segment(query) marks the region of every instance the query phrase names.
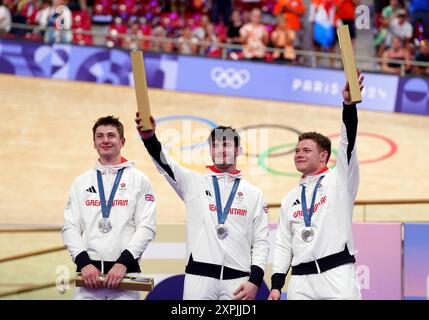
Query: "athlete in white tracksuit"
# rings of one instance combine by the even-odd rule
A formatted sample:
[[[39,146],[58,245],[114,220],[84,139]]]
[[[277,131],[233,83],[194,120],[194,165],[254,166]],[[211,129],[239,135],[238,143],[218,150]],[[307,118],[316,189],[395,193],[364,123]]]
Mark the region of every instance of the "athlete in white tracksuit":
[[[303,175],[298,186],[292,189],[283,200],[281,206],[281,215],[277,230],[277,239],[273,255],[272,288],[269,299],[279,299],[281,290],[285,282],[285,278],[290,266],[292,271],[287,293],[287,298],[292,300],[299,299],[361,299],[360,290],[356,278],[354,262],[354,247],[352,233],[352,213],[359,182],[359,173],[358,160],[356,155],[357,111],[355,104],[348,104],[349,97],[347,84],[343,91],[344,100],[340,141],[336,157],[336,166],[333,170],[326,167],[330,152],[330,142],[328,138],[316,133],[305,133],[300,136],[295,152],[295,164],[297,168]],[[307,208],[310,212],[313,193],[319,180],[320,185],[316,191],[310,228],[313,228],[313,236],[309,238],[303,234],[304,228],[309,227],[305,223],[302,204],[304,199]],[[306,197],[302,197],[303,187]],[[326,139],[329,146],[325,148]],[[362,76],[360,83],[364,80]]]
[[[207,174],[200,174],[182,167],[162,151],[162,147],[155,134],[145,136],[140,132],[146,147],[157,167],[186,205],[187,219],[187,261],[183,299],[190,299],[212,300],[219,299],[254,299],[258,288],[262,284],[264,272],[269,252],[268,231],[268,210],[261,190],[256,187],[243,178],[240,171],[236,170],[234,161],[234,169],[226,171],[220,168],[219,162],[212,166],[207,166]],[[216,227],[219,223],[217,214],[213,176],[218,181],[220,193],[222,210],[224,208],[234,183],[239,178],[240,182],[228,214],[225,224],[228,229],[228,235],[223,239],[218,236]],[[139,125],[140,119],[138,115],[136,121]],[[212,151],[218,146],[212,146]]]
[[[131,274],[140,272],[139,262],[142,254],[155,235],[155,216],[156,206],[153,191],[148,177],[134,167],[134,163],[120,156],[120,149],[123,145],[119,136],[115,121],[106,116],[94,130],[94,144],[100,156],[94,167],[75,179],[70,189],[69,198],[64,214],[64,226],[62,230],[63,241],[77,267],[77,271],[82,273],[87,287],[76,287],[74,299],[140,299],[139,291],[120,290],[116,288],[125,273]],[[98,170],[101,174],[106,201],[108,200],[116,177],[122,168],[123,172],[117,188],[110,213],[111,230],[107,232],[102,232],[98,225],[102,216],[100,193],[97,177]],[[99,277],[101,272],[108,275],[102,283]]]

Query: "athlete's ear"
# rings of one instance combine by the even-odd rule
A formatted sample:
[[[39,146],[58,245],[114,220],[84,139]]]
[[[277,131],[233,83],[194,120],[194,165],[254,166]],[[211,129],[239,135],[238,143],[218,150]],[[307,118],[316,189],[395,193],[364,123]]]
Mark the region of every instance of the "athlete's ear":
[[[238,147],[237,147],[235,151],[235,155],[236,157],[242,154],[243,152],[243,150],[241,146],[240,146]]]
[[[328,153],[329,152],[325,150],[324,151],[323,150],[321,154],[321,158],[325,163],[326,165],[327,163]]]

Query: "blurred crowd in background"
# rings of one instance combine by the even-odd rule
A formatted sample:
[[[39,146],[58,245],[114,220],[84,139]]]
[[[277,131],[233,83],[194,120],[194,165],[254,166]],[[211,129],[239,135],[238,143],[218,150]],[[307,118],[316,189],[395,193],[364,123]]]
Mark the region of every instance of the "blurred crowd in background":
[[[285,63],[300,63],[299,50],[337,52],[336,27],[342,24],[348,25],[353,42],[360,36],[356,27],[356,8],[363,3],[358,0],[161,0],[0,0],[0,37],[8,39],[22,38],[50,43],[72,43],[80,45],[102,45],[125,48],[237,59],[247,59]],[[400,74],[401,65],[405,64],[405,71],[420,74],[429,74],[429,68],[408,65],[409,61],[429,62],[429,0],[423,0],[379,0],[370,5],[370,27],[373,55],[384,59],[380,62],[381,70],[388,73]],[[95,43],[94,36],[96,30],[105,30],[102,43]],[[389,58],[405,62],[389,62]],[[33,26],[26,29],[20,25]]]

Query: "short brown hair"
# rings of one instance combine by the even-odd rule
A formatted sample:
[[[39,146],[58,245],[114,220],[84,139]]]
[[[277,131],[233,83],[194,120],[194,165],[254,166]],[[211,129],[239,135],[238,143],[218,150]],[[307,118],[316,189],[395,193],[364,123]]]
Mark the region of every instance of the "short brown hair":
[[[236,130],[230,126],[217,126],[219,127],[213,129],[210,134],[207,140],[211,146],[215,140],[220,140],[221,138],[224,140],[234,140],[235,148],[238,148],[240,145],[240,136]]]
[[[328,156],[326,162],[326,164],[329,160],[331,153],[331,140],[327,137],[317,132],[305,132],[301,134],[300,134],[298,138],[298,141],[307,140],[311,140],[315,142],[317,144],[319,151],[326,151],[328,152]]]
[[[94,125],[92,129],[93,135],[93,139],[95,139],[95,135],[96,129],[100,126],[105,126],[110,125],[116,128],[117,128],[119,135],[120,139],[124,138],[124,128],[123,124],[118,120],[120,119],[113,116],[105,116],[107,117],[102,117],[97,120]]]

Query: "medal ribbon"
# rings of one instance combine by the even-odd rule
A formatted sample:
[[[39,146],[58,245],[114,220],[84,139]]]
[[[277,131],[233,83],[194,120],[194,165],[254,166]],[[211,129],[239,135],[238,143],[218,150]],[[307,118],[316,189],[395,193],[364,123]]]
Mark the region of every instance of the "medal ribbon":
[[[212,176],[213,183],[214,187],[216,203],[216,206],[218,221],[219,224],[224,224],[229,213],[229,210],[231,206],[240,182],[240,179],[236,179],[233,186],[225,207],[222,213],[222,209],[221,200],[219,186],[218,181],[216,176]]]
[[[321,182],[325,176],[321,176],[318,180],[315,187],[313,191],[312,199],[311,203],[310,210],[307,209],[305,186],[304,184],[302,185],[301,200],[302,207],[304,218],[305,225],[306,227],[310,227],[311,223],[311,219],[313,214],[315,202],[316,194]]]
[[[124,168],[122,168],[118,170],[109,198],[107,205],[106,202],[103,184],[101,172],[97,169],[97,178],[99,193],[103,218],[109,218],[111,209],[113,205],[113,201],[121,178],[124,170]]]

